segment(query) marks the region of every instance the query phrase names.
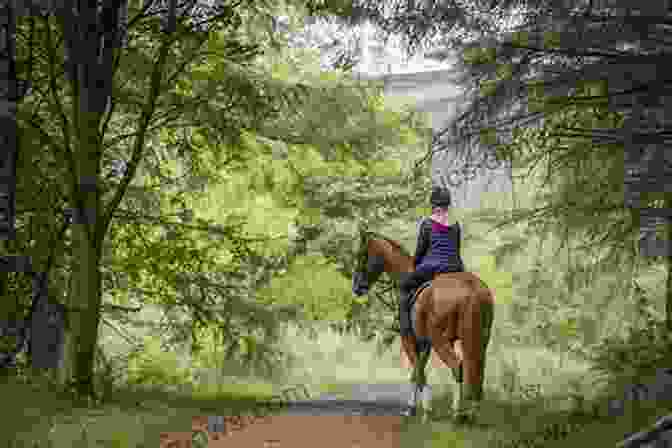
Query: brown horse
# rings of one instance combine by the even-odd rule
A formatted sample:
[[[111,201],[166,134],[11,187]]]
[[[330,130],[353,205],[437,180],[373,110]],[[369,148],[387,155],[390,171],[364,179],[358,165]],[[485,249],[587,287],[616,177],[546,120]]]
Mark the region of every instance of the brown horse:
[[[412,408],[412,413],[416,410],[418,393],[426,386],[425,367],[431,352],[416,353],[415,337],[428,337],[435,352],[446,366],[450,367],[458,385],[454,406],[457,417],[461,420],[474,416],[473,411],[482,398],[484,376],[485,356],[492,326],[494,306],[493,294],[484,282],[475,274],[466,272],[436,274],[431,285],[420,292],[414,304],[411,316],[415,335],[402,338],[402,346],[413,367],[412,381],[415,385]],[[360,296],[366,294],[384,271],[399,283],[403,276],[414,271],[414,259],[395,241],[368,231],[362,226],[360,236],[360,247],[357,257],[357,265],[353,277],[353,294]]]

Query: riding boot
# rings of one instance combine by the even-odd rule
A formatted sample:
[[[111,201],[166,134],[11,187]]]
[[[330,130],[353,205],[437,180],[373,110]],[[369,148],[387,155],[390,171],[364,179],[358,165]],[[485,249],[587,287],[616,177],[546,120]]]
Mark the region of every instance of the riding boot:
[[[409,291],[402,290],[400,294],[399,314],[400,324],[400,334],[403,336],[412,336],[412,324],[410,320],[410,305],[411,292]]]
[[[427,337],[416,337],[416,353],[419,357],[422,353],[424,355],[428,354],[431,350],[431,339]]]

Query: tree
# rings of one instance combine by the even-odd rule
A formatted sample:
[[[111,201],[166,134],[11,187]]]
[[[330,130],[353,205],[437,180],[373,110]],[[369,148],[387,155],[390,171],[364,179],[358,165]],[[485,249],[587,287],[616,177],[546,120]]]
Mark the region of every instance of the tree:
[[[129,8],[129,51],[120,51],[116,46],[119,3],[104,3],[101,12],[84,5],[76,11],[66,8],[55,13],[62,23],[58,30],[47,18],[39,18],[39,33],[24,40],[26,53],[37,52],[35,69],[42,76],[31,102],[26,103],[20,123],[37,134],[56,160],[66,162],[68,187],[63,193],[72,208],[79,211],[73,226],[73,262],[76,266],[70,278],[69,307],[72,312],[68,357],[72,364],[72,373],[82,394],[93,393],[92,368],[100,316],[102,293],[100,268],[104,244],[113,217],[150,149],[150,137],[155,135],[157,126],[165,126],[171,122],[183,127],[203,123],[203,117],[215,117],[222,108],[231,107],[229,94],[237,89],[247,99],[232,106],[245,123],[209,119],[207,131],[224,139],[235,140],[241,129],[272,113],[272,102],[255,93],[259,88],[258,80],[247,79],[233,69],[229,80],[237,83],[233,90],[217,89],[211,85],[198,91],[202,95],[191,99],[174,93],[174,84],[191,75],[191,65],[206,58],[208,45],[219,41],[219,54],[234,66],[253,59],[258,53],[258,45],[237,33],[243,11],[234,5],[222,4],[210,9],[204,20],[196,25],[190,15],[177,20],[175,33],[163,33],[149,3],[140,8]],[[114,160],[127,156],[122,176],[114,182],[103,182],[104,171]],[[260,6],[255,17],[269,17]],[[66,43],[64,49],[58,46],[62,37]],[[97,23],[103,23],[103,29],[96,28]],[[111,130],[116,136],[106,138]]]
[[[292,178],[286,187],[275,198],[299,206],[300,214],[321,206],[307,206],[305,196],[320,185],[304,188],[309,177],[317,179],[336,164],[341,168],[338,189],[347,189],[348,165],[359,164],[358,172],[374,168],[369,159],[383,158],[385,148],[400,140],[393,132],[401,122],[390,115],[381,123],[382,111],[376,97],[347,81],[324,75],[300,82],[267,75],[258,57],[274,43],[283,44],[269,25],[275,10],[268,5],[242,6],[224,4],[208,12],[197,28],[191,15],[180,13],[173,33],[162,33],[155,6],[149,3],[140,8],[128,8],[127,47],[123,52],[107,42],[97,58],[80,58],[97,50],[87,45],[79,54],[74,31],[42,18],[21,21],[17,35],[19,74],[34,73],[35,89],[18,110],[18,124],[22,136],[19,192],[19,244],[31,253],[30,233],[35,234],[39,251],[53,243],[65,206],[88,211],[88,224],[95,215],[95,226],[87,226],[79,216],[74,229],[62,239],[53,269],[59,271],[56,282],[67,295],[70,323],[64,380],[73,377],[81,394],[93,393],[92,368],[104,294],[113,295],[122,309],[138,298],[165,305],[168,310],[186,309],[192,318],[183,323],[173,319],[174,343],[189,337],[197,351],[199,329],[213,323],[222,329],[221,338],[232,341],[226,351],[235,354],[246,331],[273,327],[278,316],[292,318],[293,308],[264,307],[250,299],[256,289],[269,281],[269,272],[280,270],[308,248],[301,240],[318,239],[315,223],[301,215],[295,250],[282,257],[272,257],[255,246],[268,240],[247,238],[242,230],[244,222],[233,219],[222,224],[187,213],[206,184],[221,182],[223,172],[245,169],[247,163],[259,157],[259,147],[278,146],[289,148],[295,162],[309,152],[326,162],[321,173],[306,171]],[[107,77],[109,97],[96,95],[87,83],[98,77]],[[27,225],[31,204],[44,216],[42,227]],[[329,104],[321,120],[315,120],[315,106]],[[96,71],[99,60],[111,65],[107,76]],[[54,200],[37,194],[38,187],[54,192]],[[90,175],[84,189],[77,182],[83,172]],[[224,247],[231,256],[227,262],[219,263]],[[92,11],[78,11],[92,21],[98,18]],[[24,173],[31,172],[39,181],[32,184]],[[248,34],[238,32],[242,22],[249,26]],[[360,214],[370,202],[359,200]],[[257,344],[257,354],[264,355],[264,344]],[[71,47],[59,46],[65,37]],[[39,267],[51,268],[42,258]],[[330,213],[353,215],[349,210]],[[207,243],[200,242],[204,234],[210,238]],[[310,128],[301,120],[312,119]],[[36,228],[51,229],[37,234]]]
[[[305,54],[295,47],[279,53],[273,71],[280,76],[289,72],[292,79],[312,87],[308,100],[299,107],[280,115],[288,119],[272,121],[254,137],[258,147],[256,156],[247,162],[249,171],[236,196],[244,195],[244,191],[252,190],[259,195],[268,195],[274,200],[262,204],[273,203],[293,214],[297,236],[290,246],[288,256],[278,260],[280,269],[292,271],[292,275],[300,276],[303,271],[292,264],[317,254],[325,257],[349,282],[352,274],[356,221],[360,219],[370,220],[379,228],[383,228],[388,220],[413,211],[419,193],[425,196],[419,184],[427,178],[413,175],[411,160],[425,142],[419,135],[423,125],[414,114],[399,113],[384,105],[380,89],[363,87],[346,74],[339,72],[321,72],[316,55],[309,52]],[[371,300],[372,304],[358,304],[352,298],[348,285],[349,309],[371,305],[383,313],[397,314],[395,309],[378,308],[378,300]],[[359,317],[363,326],[375,321],[379,313],[373,311]],[[320,312],[309,314],[315,318],[328,318]],[[357,313],[349,313],[354,322]],[[276,225],[283,226],[285,221],[279,221]],[[284,283],[280,279],[275,288]]]

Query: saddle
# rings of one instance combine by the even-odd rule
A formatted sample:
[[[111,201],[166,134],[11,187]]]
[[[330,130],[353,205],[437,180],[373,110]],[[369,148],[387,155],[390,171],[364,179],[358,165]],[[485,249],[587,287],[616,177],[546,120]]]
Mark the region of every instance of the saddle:
[[[410,298],[409,303],[409,308],[412,310],[417,298],[422,291],[427,288],[431,286],[432,282],[432,280],[431,280],[422,284],[416,289],[413,292]]]

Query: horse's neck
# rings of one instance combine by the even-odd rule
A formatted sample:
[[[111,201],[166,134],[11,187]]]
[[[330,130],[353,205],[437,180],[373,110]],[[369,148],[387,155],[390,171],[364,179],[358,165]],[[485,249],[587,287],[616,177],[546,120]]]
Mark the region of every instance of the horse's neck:
[[[399,251],[400,250],[385,240],[383,255],[385,262],[385,268],[387,273],[393,277],[398,278],[400,273],[405,272],[412,272],[414,268],[413,258],[405,255]]]

